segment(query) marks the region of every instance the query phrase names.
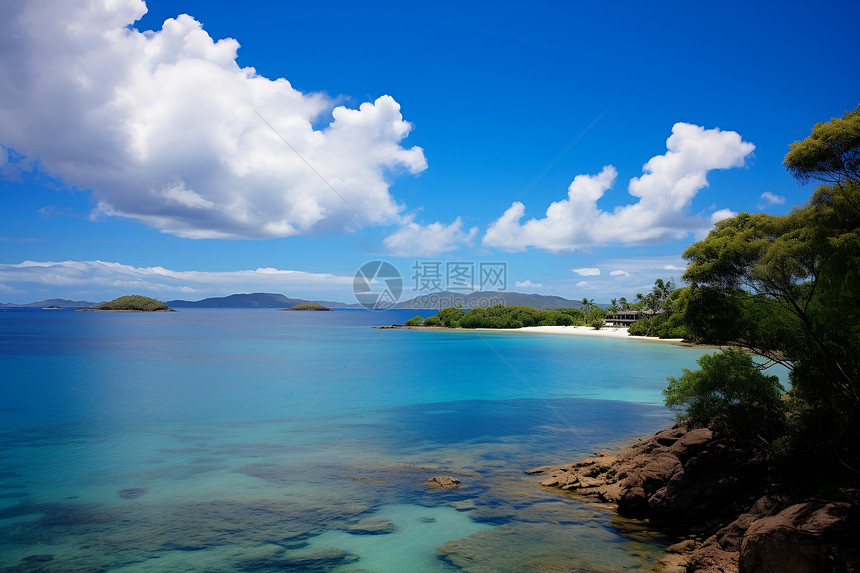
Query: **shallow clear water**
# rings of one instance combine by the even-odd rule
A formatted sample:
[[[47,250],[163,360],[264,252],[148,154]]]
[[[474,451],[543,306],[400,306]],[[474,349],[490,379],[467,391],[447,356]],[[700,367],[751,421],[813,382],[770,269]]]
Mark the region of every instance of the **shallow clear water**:
[[[372,329],[368,326],[403,322],[416,311],[300,313],[229,309],[189,309],[176,313],[83,313],[27,309],[0,311],[0,566],[20,571],[294,571],[373,572],[610,570],[649,568],[666,541],[640,524],[617,519],[607,508],[541,488],[522,471],[537,465],[563,462],[653,431],[672,421],[660,403],[666,376],[691,368],[704,351],[636,341],[527,333],[402,331]],[[433,475],[455,475],[463,484],[458,490],[436,491],[424,484]],[[384,532],[355,531],[367,519],[387,524]]]

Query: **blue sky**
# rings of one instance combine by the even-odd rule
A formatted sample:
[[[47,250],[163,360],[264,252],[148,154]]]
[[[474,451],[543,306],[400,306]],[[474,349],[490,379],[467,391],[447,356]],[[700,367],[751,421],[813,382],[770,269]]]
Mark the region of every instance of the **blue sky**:
[[[814,125],[860,104],[860,4],[855,2],[773,3],[419,2],[414,3],[157,1],[94,2],[85,7],[58,0],[34,0],[0,7],[0,174],[0,302],[27,302],[48,297],[100,300],[134,292],[169,300],[261,291],[352,302],[352,276],[365,261],[383,259],[400,268],[409,289],[414,261],[506,262],[508,289],[603,301],[644,291],[657,277],[681,276],[683,250],[720,218],[742,211],[780,214],[805,201],[812,189],[795,183],[780,165],[790,143],[806,136]]]

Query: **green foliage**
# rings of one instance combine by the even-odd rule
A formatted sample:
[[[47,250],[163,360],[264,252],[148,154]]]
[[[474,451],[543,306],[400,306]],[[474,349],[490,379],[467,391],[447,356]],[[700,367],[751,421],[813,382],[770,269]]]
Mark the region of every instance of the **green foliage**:
[[[442,322],[440,318],[437,316],[431,316],[424,319],[424,326],[442,326]]]
[[[683,278],[692,284],[688,292],[677,302],[684,323],[696,337],[710,342],[735,344],[788,367],[791,373],[793,411],[789,432],[781,441],[815,445],[816,450],[826,452],[832,467],[859,467],[860,455],[856,445],[860,439],[860,180],[857,170],[860,147],[860,108],[839,119],[816,125],[809,139],[793,144],[784,162],[795,177],[832,182],[815,190],[807,204],[783,216],[744,213],[716,224],[714,230],[702,241],[692,244],[683,255],[690,262]]]
[[[628,328],[628,333],[635,336],[644,336],[664,338],[678,338],[687,339],[691,338],[691,332],[686,326],[681,316],[676,316],[676,312],[681,304],[687,288],[683,289],[676,288],[674,281],[670,279],[665,281],[658,278],[655,282],[651,292],[646,295],[636,294],[638,301],[634,306],[638,310],[648,311],[652,313],[640,319]]]
[[[333,310],[321,304],[314,302],[308,302],[299,303],[287,309],[291,311],[330,311]]]
[[[585,323],[585,317],[582,311],[578,309],[561,309],[543,310],[525,306],[514,306],[497,305],[486,308],[476,307],[467,312],[454,308],[446,308],[439,311],[438,316],[444,326],[467,328],[519,328],[531,326],[558,326],[581,325]]]
[[[785,409],[780,395],[784,392],[776,376],[765,376],[755,365],[751,356],[741,350],[729,349],[721,353],[703,356],[697,361],[702,369],[695,371],[683,370],[684,374],[680,378],[668,377],[669,385],[664,391],[665,404],[677,412],[679,419],[685,420],[693,426],[702,427],[706,426],[718,431],[738,434],[774,436],[785,425]]]
[[[407,326],[419,326],[423,323],[424,319],[422,316],[418,315],[415,316],[407,320],[405,324]]]
[[[137,295],[129,295],[120,297],[111,301],[103,303],[97,306],[96,309],[101,310],[117,310],[140,311],[166,311],[171,309],[163,302],[148,297]]]
[[[846,179],[860,184],[860,105],[855,110],[845,113],[842,118],[832,118],[828,123],[817,123],[808,138],[790,145],[790,152],[785,156],[784,164],[792,175],[802,181],[817,179],[824,182],[840,184]]]
[[[466,314],[460,308],[448,307],[440,310],[437,314],[443,325],[450,328],[455,328],[459,326],[459,320]]]

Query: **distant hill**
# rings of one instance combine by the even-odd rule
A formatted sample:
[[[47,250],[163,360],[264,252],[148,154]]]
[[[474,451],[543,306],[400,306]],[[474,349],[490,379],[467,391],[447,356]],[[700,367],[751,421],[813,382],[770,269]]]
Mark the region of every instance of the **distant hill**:
[[[474,306],[486,306],[500,302],[508,306],[517,305],[529,306],[538,309],[571,308],[581,308],[581,302],[557,296],[493,291],[465,293],[459,292],[444,291],[436,293],[421,295],[398,303],[392,307],[396,309],[425,308],[429,309],[456,305],[459,300],[465,309]],[[212,297],[197,301],[179,300],[165,301],[170,308],[288,308],[304,302],[315,302],[333,309],[362,309],[361,304],[319,300],[310,301],[306,299],[290,298],[282,294],[272,293],[253,293],[249,294],[234,294],[223,297]],[[48,299],[42,301],[24,304],[0,303],[0,308],[14,308],[58,306],[64,308],[92,308],[100,303],[59,299]],[[609,305],[598,303],[598,307],[605,308]]]
[[[507,306],[521,305],[539,309],[572,308],[580,308],[582,302],[563,298],[559,296],[492,291],[478,291],[470,293],[444,291],[420,296],[396,304],[393,308],[397,309],[422,308],[437,308],[457,305],[457,302],[461,302],[464,308],[469,308],[494,304],[503,304]]]
[[[292,298],[276,293],[252,293],[250,294],[234,294],[223,297],[213,297],[196,301],[178,300],[166,301],[166,304],[172,308],[275,308],[279,309],[291,307],[304,302],[315,302],[330,308],[347,308],[360,307],[356,304],[350,305],[341,302],[327,301],[309,301],[305,299]]]
[[[192,308],[196,307],[203,308],[279,308],[290,307],[301,302],[305,302],[304,299],[289,298],[281,294],[271,293],[253,293],[249,294],[235,294],[223,297],[212,297],[197,301],[178,300],[166,301],[166,304],[172,308]]]
[[[7,308],[42,308],[52,306],[64,308],[88,308],[96,306],[99,303],[84,301],[76,301],[65,299],[46,299],[46,300],[24,304],[4,303],[0,303],[0,307]]]

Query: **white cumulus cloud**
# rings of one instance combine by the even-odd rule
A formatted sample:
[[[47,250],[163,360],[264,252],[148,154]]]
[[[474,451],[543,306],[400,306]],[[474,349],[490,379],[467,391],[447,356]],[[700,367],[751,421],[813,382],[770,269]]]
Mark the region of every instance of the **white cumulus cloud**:
[[[584,267],[582,268],[570,269],[574,272],[581,276],[598,276],[602,273],[599,268],[594,268]]]
[[[479,230],[476,226],[464,231],[462,221],[458,216],[451,224],[447,225],[439,222],[435,222],[428,225],[422,225],[413,221],[406,222],[396,231],[384,239],[384,244],[392,254],[403,256],[433,256],[458,249],[461,246],[473,243]]]
[[[238,42],[230,38],[214,41],[199,22],[187,14],[166,20],[160,30],[141,32],[129,27],[147,11],[143,0],[69,2],[63,0],[32,0],[4,3],[0,11],[0,141],[4,147],[0,163],[9,164],[11,151],[38,162],[44,170],[73,186],[92,191],[97,202],[97,215],[129,217],[176,236],[195,238],[267,238],[319,232],[364,224],[400,224],[404,207],[390,193],[391,176],[400,172],[419,173],[428,166],[421,148],[400,145],[413,126],[403,119],[399,104],[387,94],[354,109],[338,106],[325,95],[299,92],[285,78],[269,79],[236,64]]]
[[[711,222],[716,223],[723,220],[737,216],[738,213],[726,208],[718,210],[711,214]]]
[[[785,204],[786,200],[785,196],[778,195],[768,191],[766,191],[760,195],[760,198],[764,199],[768,204],[773,205],[780,205]]]
[[[576,286],[579,287],[584,287],[589,285],[589,282],[584,280],[576,283]]]
[[[667,142],[667,153],[651,158],[643,167],[644,175],[630,179],[628,186],[629,195],[639,198],[637,202],[617,207],[611,212],[598,209],[597,202],[614,184],[618,171],[609,164],[596,175],[578,175],[570,185],[567,198],[551,204],[542,219],[533,218],[521,223],[526,211],[523,203],[515,202],[495,221],[489,226],[482,240],[485,245],[513,251],[534,247],[554,252],[567,251],[614,243],[627,245],[650,244],[684,237],[692,232],[699,232],[710,227],[711,221],[688,214],[690,205],[698,192],[708,185],[707,175],[710,170],[741,167],[756,146],[744,141],[737,132],[710,129],[686,123],[676,123]]]
[[[530,280],[526,280],[524,281],[516,281],[515,286],[519,288],[538,288],[544,285],[541,283],[535,283]]]
[[[610,276],[617,277],[629,277],[630,273],[626,271],[622,270],[614,270],[609,273]]]

